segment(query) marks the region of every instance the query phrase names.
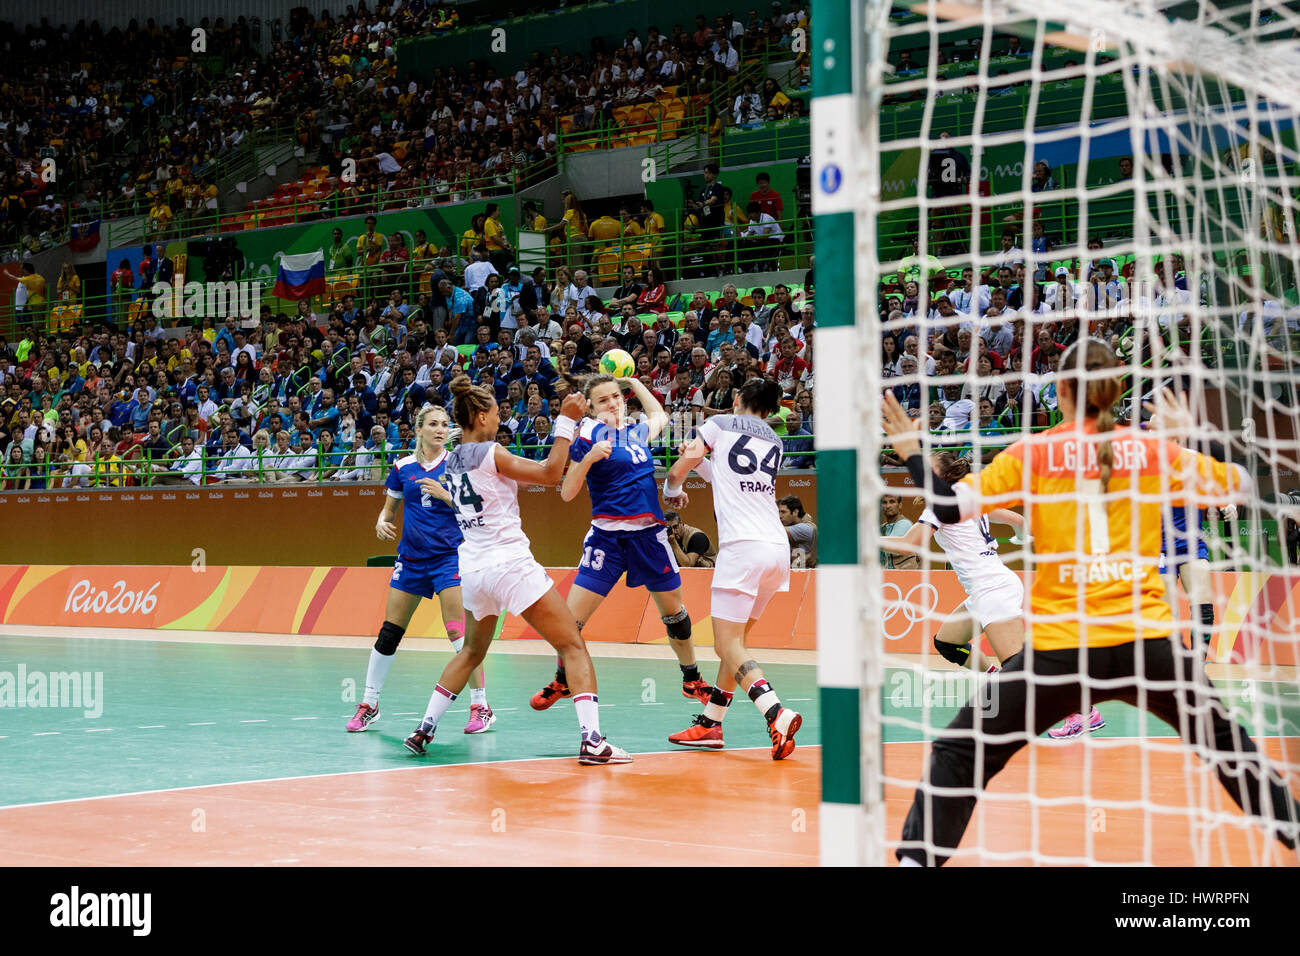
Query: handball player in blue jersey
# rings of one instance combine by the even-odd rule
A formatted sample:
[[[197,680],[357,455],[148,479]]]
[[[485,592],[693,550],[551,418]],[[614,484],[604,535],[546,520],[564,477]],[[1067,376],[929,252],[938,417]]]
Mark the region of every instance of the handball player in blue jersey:
[[[1177,618],[1176,582],[1181,582],[1195,614],[1199,615],[1201,625],[1200,634],[1203,641],[1207,643],[1211,640],[1215,619],[1215,613],[1208,548],[1203,535],[1205,511],[1196,509],[1194,505],[1177,505],[1171,508],[1172,526],[1162,523],[1162,544],[1161,569],[1165,576],[1167,599]],[[1235,506],[1226,506],[1226,516],[1235,517]]]
[[[581,628],[591,617],[625,572],[627,587],[646,587],[655,601],[681,669],[683,696],[707,703],[712,687],[701,679],[696,661],[689,614],[683,605],[679,569],[667,537],[666,522],[660,505],[651,446],[670,419],[655,396],[636,378],[617,379],[604,373],[577,379],[565,376],[569,384],[584,395],[589,407],[569,448],[571,463],[561,489],[562,499],[570,502],[586,483],[592,503],[592,525],[585,539],[578,571],[566,602]],[[562,663],[553,681],[531,698],[530,705],[538,711],[571,694]],[[630,424],[621,385],[630,388],[648,416],[648,423]]]
[[[395,522],[398,505],[404,505],[404,518],[398,559],[392,574],[384,621],[370,655],[364,698],[346,729],[351,732],[363,731],[379,717],[378,698],[399,644],[420,600],[437,595],[448,638],[459,653],[464,641],[464,621],[458,555],[463,536],[448,492],[441,482],[445,468],[450,424],[447,412],[442,407],[426,405],[416,415],[417,446],[414,453],[395,461],[387,479],[385,505],[375,528],[378,539],[388,541],[397,538]],[[496,721],[487,701],[482,667],[471,672],[471,714],[464,733],[483,733]]]

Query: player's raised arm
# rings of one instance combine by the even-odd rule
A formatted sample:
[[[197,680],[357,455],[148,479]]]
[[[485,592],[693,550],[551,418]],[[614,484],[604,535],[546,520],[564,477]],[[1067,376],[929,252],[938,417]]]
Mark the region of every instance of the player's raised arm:
[[[663,432],[669,421],[669,417],[661,404],[651,391],[636,377],[615,379],[621,384],[627,384],[630,389],[639,401],[648,419],[648,425],[649,433],[646,441],[652,442]]]
[[[561,480],[568,457],[570,444],[578,423],[586,410],[586,401],[580,394],[572,393],[564,399],[554,432],[554,443],[545,462],[538,462],[518,457],[499,445],[494,451],[497,470],[504,476],[524,484],[555,485]]]
[[[1199,506],[1232,506],[1249,501],[1253,491],[1253,480],[1245,469],[1230,461],[1226,448],[1218,440],[1198,438],[1199,427],[1191,410],[1186,392],[1177,394],[1167,387],[1157,393],[1155,403],[1144,403],[1144,407],[1151,415],[1151,429],[1166,433],[1169,443],[1167,447],[1172,474],[1171,487],[1173,505],[1187,501],[1185,494],[1191,492]]]

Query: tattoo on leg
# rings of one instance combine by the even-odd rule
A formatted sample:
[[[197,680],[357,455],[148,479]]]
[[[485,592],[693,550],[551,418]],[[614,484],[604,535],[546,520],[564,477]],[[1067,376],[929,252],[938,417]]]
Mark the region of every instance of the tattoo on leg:
[[[740,665],[735,674],[735,680],[740,683],[748,673],[759,668],[757,662],[751,659],[744,662]]]

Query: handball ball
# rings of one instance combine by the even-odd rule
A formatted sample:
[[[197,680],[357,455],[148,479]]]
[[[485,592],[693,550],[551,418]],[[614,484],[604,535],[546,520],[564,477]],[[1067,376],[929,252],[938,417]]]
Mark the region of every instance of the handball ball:
[[[600,371],[618,378],[624,378],[631,377],[635,370],[635,364],[630,354],[622,349],[611,349],[603,355],[599,363]]]

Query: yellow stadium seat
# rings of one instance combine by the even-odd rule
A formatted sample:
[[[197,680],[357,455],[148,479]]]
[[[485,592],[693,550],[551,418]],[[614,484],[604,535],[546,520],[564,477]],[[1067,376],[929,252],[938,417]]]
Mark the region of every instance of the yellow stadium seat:
[[[629,109],[627,115],[627,124],[633,126],[645,124],[650,119],[647,111],[642,105],[636,105]]]
[[[619,278],[619,256],[617,252],[609,251],[602,251],[596,258],[596,275],[597,283],[601,285],[609,285],[617,283]]]
[[[559,117],[559,121],[560,131],[563,133],[569,133],[573,131],[574,119],[572,114],[567,114]]]

